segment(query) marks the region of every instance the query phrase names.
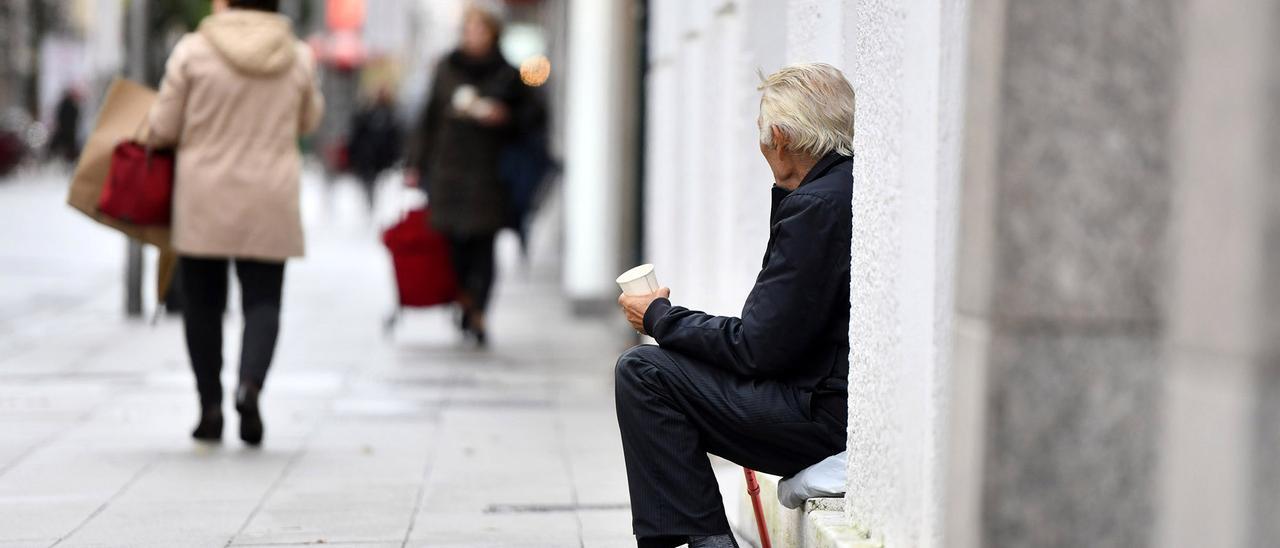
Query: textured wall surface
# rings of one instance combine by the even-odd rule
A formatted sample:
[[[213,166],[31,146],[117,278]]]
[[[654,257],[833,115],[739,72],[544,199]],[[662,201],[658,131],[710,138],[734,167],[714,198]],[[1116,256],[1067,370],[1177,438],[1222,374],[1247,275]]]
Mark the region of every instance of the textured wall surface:
[[[1133,333],[1081,334],[1011,332],[997,328],[991,343],[989,420],[984,505],[984,540],[989,546],[1146,546],[1151,519],[1152,470],[1155,463],[1154,442],[1159,428],[1154,371],[1158,345],[1154,336]]]
[[[1170,183],[1167,151],[1177,52],[1173,7],[1163,1],[1097,2],[1082,7],[1042,0],[1008,3],[1001,147],[1001,256],[994,300],[1002,317],[1068,321],[1073,319],[1146,321],[1159,315],[1160,276],[1150,276],[1160,268]],[[1094,279],[1096,273],[1106,273],[1108,280]]]
[[[852,523],[892,546],[945,546],[942,536],[943,492],[947,428],[946,417],[950,363],[950,330],[953,302],[956,189],[959,179],[958,134],[962,101],[960,76],[965,40],[963,17],[967,1],[902,2],[860,0],[849,4],[850,38],[845,54],[858,95],[855,128],[853,275],[851,291],[850,454],[846,510]]]
[[[843,67],[851,67],[847,60],[841,57],[845,50],[844,46],[848,40],[844,28],[846,21],[841,15],[852,8],[853,3],[844,0],[791,0],[787,3],[786,26],[786,49],[788,63],[809,62],[824,62]]]
[[[878,537],[887,536],[890,543],[903,532],[876,530],[893,519],[905,456],[899,441],[901,417],[896,412],[904,373],[900,367],[903,330],[897,282],[901,279],[902,138],[901,129],[903,112],[901,79],[906,14],[897,2],[868,0],[858,2],[852,11],[853,82],[856,93],[854,184],[850,338],[851,344],[848,488],[845,508],[854,524]]]
[[[1150,541],[1160,371],[1157,366],[1160,344],[1167,219],[1172,188],[1169,150],[1178,54],[1174,6],[1160,0],[1074,4],[1037,0],[1007,3],[996,152],[995,255],[987,320],[990,326],[985,481],[983,501],[983,542],[992,546],[1141,546]]]

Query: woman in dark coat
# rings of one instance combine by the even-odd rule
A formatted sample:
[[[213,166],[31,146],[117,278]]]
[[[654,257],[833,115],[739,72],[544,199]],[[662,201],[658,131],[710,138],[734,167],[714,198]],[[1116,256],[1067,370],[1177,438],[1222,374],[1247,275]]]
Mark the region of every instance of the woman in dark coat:
[[[485,314],[495,274],[494,237],[505,224],[507,192],[498,172],[501,151],[518,131],[523,117],[522,98],[526,92],[517,70],[505,62],[497,48],[502,22],[490,12],[473,8],[466,12],[460,47],[438,62],[428,101],[418,126],[415,153],[412,165],[417,166],[432,210],[432,225],[447,236],[451,246],[451,257],[459,283],[464,330],[482,346],[486,343]]]

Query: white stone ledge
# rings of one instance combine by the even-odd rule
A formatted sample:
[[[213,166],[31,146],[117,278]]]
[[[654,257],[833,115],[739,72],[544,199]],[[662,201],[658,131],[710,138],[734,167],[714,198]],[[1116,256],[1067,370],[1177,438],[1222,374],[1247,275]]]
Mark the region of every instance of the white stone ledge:
[[[880,548],[884,544],[872,540],[847,521],[844,514],[844,498],[820,498],[810,499],[800,508],[786,509],[777,500],[777,485],[780,478],[771,475],[756,473],[761,487],[760,496],[772,546],[776,548]],[[759,547],[759,538],[753,508],[745,486],[745,479],[739,473],[736,490],[739,498],[738,511],[732,524],[739,537]]]

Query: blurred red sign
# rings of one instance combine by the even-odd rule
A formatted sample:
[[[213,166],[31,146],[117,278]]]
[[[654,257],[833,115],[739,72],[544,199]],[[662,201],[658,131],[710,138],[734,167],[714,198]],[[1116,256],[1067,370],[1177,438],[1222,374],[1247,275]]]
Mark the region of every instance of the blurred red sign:
[[[326,7],[326,20],[329,30],[357,30],[362,27],[365,19],[366,11],[365,0],[327,0]]]
[[[360,64],[365,58],[365,50],[359,34],[346,30],[333,33],[329,41],[327,55],[329,61],[342,68],[353,68]]]
[[[341,30],[325,35],[314,35],[307,41],[314,53],[321,62],[339,69],[348,70],[356,68],[366,60],[367,53],[359,35],[349,30]]]

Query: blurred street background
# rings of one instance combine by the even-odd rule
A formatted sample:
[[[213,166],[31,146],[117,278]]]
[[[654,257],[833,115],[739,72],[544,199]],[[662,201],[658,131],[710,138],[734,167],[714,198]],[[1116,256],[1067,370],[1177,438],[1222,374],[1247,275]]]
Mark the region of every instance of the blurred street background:
[[[196,445],[187,434],[197,415],[179,313],[160,310],[155,292],[155,254],[71,211],[64,202],[76,151],[90,130],[103,90],[122,73],[156,86],[172,44],[210,12],[208,1],[86,1],[7,2],[0,5],[3,141],[0,151],[0,347],[0,546],[270,546],[327,544],[347,546],[625,546],[634,543],[612,397],[612,362],[634,339],[620,319],[576,316],[559,286],[562,228],[559,198],[547,191],[523,238],[509,231],[498,240],[499,271],[488,351],[475,350],[459,335],[452,307],[403,311],[394,327],[385,323],[396,302],[394,275],[379,233],[424,201],[398,166],[379,175],[370,190],[351,171],[352,120],[380,95],[391,98],[399,127],[411,128],[417,120],[436,60],[456,44],[465,3],[394,0],[339,2],[285,0],[281,5],[321,60],[321,88],[329,102],[322,130],[302,144],[311,153],[304,173],[302,202],[309,257],[290,264],[280,340],[264,405],[269,442],[259,451],[228,442],[220,446]],[[511,2],[503,49],[511,61],[555,53],[565,7],[554,2]],[[238,336],[230,335],[225,355],[236,356]],[[70,145],[56,143],[59,127],[71,133]],[[235,367],[228,366],[225,383],[234,385]]]
[[[279,346],[263,401],[267,433],[262,449],[248,449],[228,435],[220,446],[197,445],[188,435],[200,414],[182,333],[182,290],[157,295],[157,254],[65,205],[71,173],[111,81],[122,76],[156,87],[173,45],[211,12],[208,0],[4,0],[0,2],[0,546],[628,546],[634,543],[613,399],[613,365],[619,353],[639,340],[616,311],[617,273],[650,262],[676,305],[735,316],[753,284],[769,234],[771,172],[759,153],[759,78],[793,62],[828,62],[843,71],[856,92],[847,494],[790,512],[765,497],[776,546],[1280,546],[1280,184],[1280,3],[1276,0],[912,0],[281,0],[280,8],[315,56],[327,107],[320,131],[298,143],[304,154],[301,200],[308,255],[288,265]],[[545,111],[539,173],[519,189],[521,213],[497,238],[498,275],[485,348],[463,338],[453,306],[407,309],[389,325],[398,295],[382,233],[424,200],[399,154],[371,172],[363,168],[373,125],[411,142],[441,59],[459,44],[465,9],[483,4],[505,21],[499,51]],[[716,461],[728,513],[745,546],[757,542],[738,467]],[[233,386],[240,326],[233,282],[223,382]]]

